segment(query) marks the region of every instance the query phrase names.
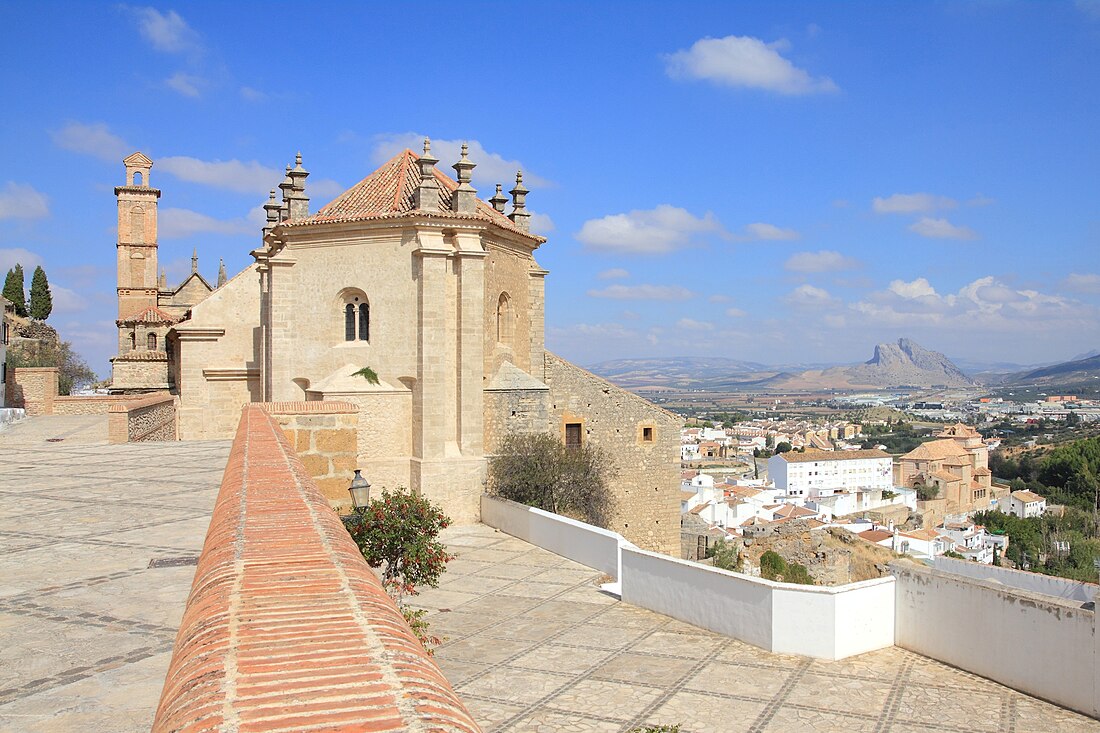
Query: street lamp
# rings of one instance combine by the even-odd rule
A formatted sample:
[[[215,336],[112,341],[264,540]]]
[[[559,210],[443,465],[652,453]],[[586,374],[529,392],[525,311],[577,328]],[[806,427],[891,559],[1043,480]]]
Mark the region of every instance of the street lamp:
[[[369,495],[371,486],[369,482],[361,475],[361,469],[355,469],[353,479],[348,490],[351,495],[352,502],[354,509],[362,509],[368,506],[370,499]]]

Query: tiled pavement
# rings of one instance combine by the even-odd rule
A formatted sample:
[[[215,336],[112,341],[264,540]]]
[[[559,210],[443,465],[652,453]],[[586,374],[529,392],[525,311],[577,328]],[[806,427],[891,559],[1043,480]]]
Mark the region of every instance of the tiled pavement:
[[[30,418],[0,431],[0,732],[79,731],[83,733],[145,731],[150,728],[178,627],[228,453],[229,442],[197,442],[106,445],[106,416]],[[149,567],[152,560],[168,561],[166,567]]]
[[[599,591],[597,572],[483,526],[447,529],[446,541],[459,558],[451,562],[439,588],[425,591],[413,601],[430,610],[431,631],[447,638],[435,655],[446,675],[486,730],[516,732],[627,731],[640,724],[682,724],[684,731],[742,732],[792,731],[1023,733],[1100,731],[1099,722],[904,650],[892,648],[833,663],[773,654],[623,603]]]

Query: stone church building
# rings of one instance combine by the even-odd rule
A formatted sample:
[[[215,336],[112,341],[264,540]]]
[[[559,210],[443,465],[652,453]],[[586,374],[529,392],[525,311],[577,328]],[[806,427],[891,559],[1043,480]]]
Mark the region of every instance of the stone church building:
[[[138,152],[126,159],[127,184],[116,189],[119,205],[119,356],[114,359],[114,390],[170,390],[179,396],[179,434],[184,439],[227,438],[234,433],[243,403],[336,400],[359,405],[359,466],[375,487],[408,486],[428,496],[459,522],[477,521],[488,460],[501,437],[512,432],[552,431],[569,445],[590,441],[608,451],[618,469],[614,484],[618,514],[612,528],[646,549],[679,552],[679,418],[546,351],[544,344],[544,277],[533,253],[547,240],[531,232],[521,173],[506,198],[499,184],[489,201],[480,200],[470,182],[474,166],[464,149],[453,179],[438,170],[427,140],[421,155],[405,150],[319,210],[311,214],[301,155],[264,207],[268,218],[251,266],[213,289],[194,271],[178,288],[169,289],[156,279],[156,207],[160,192],[149,187],[150,160]],[[378,374],[377,384],[356,373],[366,366]]]

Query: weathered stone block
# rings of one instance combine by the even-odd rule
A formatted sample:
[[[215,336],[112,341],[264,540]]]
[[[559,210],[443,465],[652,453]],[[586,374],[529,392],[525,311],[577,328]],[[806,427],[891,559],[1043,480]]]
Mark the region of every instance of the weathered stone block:
[[[338,453],[354,454],[356,450],[356,439],[355,432],[351,429],[319,430],[315,432],[315,448],[317,452],[329,454]]]
[[[305,454],[300,456],[303,465],[311,477],[318,479],[329,476],[331,472],[331,464],[330,460],[327,456],[315,454]]]

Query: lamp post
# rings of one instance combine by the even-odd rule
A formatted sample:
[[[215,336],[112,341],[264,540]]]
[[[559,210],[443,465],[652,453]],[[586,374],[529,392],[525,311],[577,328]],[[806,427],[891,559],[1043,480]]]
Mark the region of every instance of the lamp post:
[[[365,509],[368,505],[370,500],[370,491],[371,485],[361,474],[361,469],[354,469],[354,477],[348,489],[351,496],[353,507],[357,510]]]

